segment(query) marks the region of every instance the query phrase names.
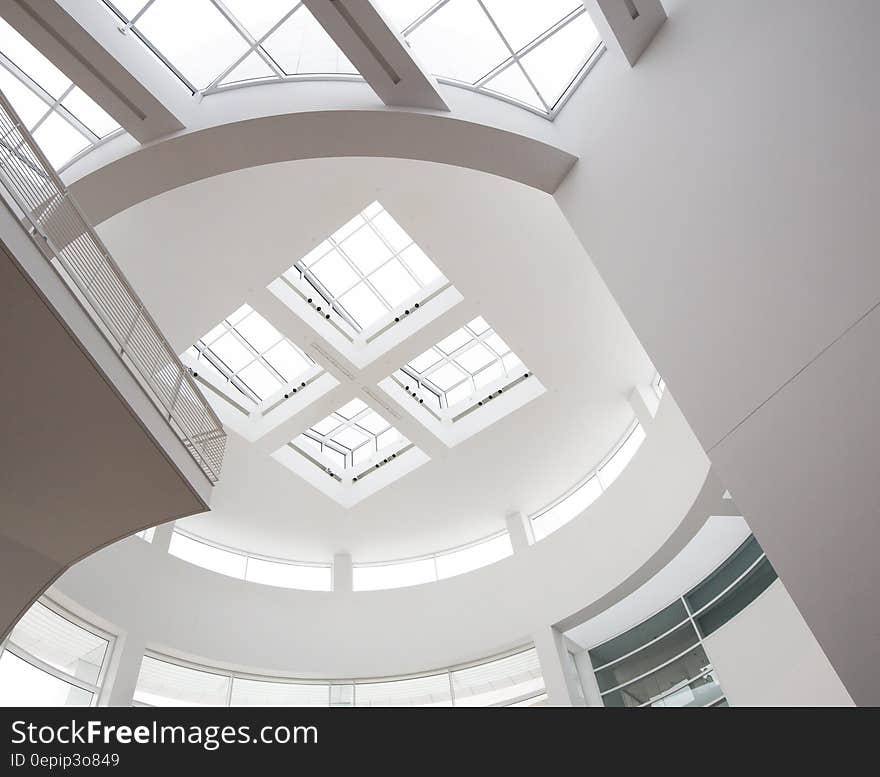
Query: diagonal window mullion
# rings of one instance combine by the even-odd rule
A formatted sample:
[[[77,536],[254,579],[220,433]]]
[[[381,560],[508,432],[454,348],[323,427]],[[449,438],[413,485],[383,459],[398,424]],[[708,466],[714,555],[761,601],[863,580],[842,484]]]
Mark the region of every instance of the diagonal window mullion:
[[[220,83],[237,67],[254,52],[270,67],[278,78],[284,78],[286,74],[262,46],[265,40],[271,35],[298,10],[302,3],[298,2],[262,35],[258,38],[254,38],[243,24],[218,0],[211,0],[223,15],[244,35],[249,45],[247,50],[241,55],[218,76],[202,91],[205,92],[216,87]]]
[[[507,49],[541,102],[548,114],[551,109],[533,81],[531,77],[521,63],[517,53],[510,44],[493,17],[485,6],[482,0],[476,0]]]
[[[408,25],[401,31],[401,36],[406,37],[434,15],[438,11],[447,4],[450,0],[440,0],[436,4],[430,7]]]

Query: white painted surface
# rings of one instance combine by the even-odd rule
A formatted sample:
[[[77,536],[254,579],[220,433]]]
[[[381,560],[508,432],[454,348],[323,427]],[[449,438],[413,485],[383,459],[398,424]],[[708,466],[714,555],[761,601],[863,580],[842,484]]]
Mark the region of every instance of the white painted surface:
[[[860,704],[880,703],[880,674],[876,670],[876,646],[880,637],[880,566],[875,562],[880,540],[880,492],[875,486],[880,443],[876,343],[880,312],[862,318],[880,302],[880,225],[873,206],[880,198],[880,94],[876,82],[880,4],[869,0],[780,0],[773,2],[667,0],[668,19],[633,69],[622,56],[603,56],[554,124],[581,160],[556,192],[556,198],[677,401],[831,661]]]
[[[714,667],[731,706],[853,706],[853,701],[780,580],[776,581],[748,606],[722,627],[704,640],[704,647]]]

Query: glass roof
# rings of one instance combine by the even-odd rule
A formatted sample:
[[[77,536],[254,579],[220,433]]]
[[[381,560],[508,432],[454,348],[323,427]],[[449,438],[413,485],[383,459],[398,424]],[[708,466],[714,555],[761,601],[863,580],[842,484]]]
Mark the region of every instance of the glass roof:
[[[216,384],[229,383],[242,395],[256,405],[274,395],[287,386],[295,386],[320,370],[312,359],[287,339],[261,315],[245,304],[202,337],[187,353],[200,362],[210,381]]]
[[[81,152],[93,146],[121,128],[113,119],[2,18],[0,18],[0,89],[7,98],[37,142],[53,167],[60,168]]]
[[[374,202],[291,267],[283,276],[290,283],[305,289],[319,312],[358,333],[384,320],[388,322],[409,312],[408,304],[417,307],[425,289],[446,281],[441,272],[379,203]]]
[[[379,414],[359,399],[355,399],[309,428],[293,441],[295,447],[310,454],[319,453],[327,463],[328,471],[335,472],[352,469],[369,462],[380,452],[393,459],[410,442]]]
[[[541,113],[551,114],[602,43],[598,33],[580,0],[374,0],[375,4],[408,40],[420,61],[437,77],[517,102]],[[286,0],[102,0],[121,19],[123,30],[130,30],[195,93],[211,91],[232,84],[309,75],[358,76],[358,72],[301,2]]]
[[[414,381],[414,385],[405,385],[406,390],[417,395],[421,402],[427,402],[434,410],[457,409],[461,406],[478,403],[491,391],[503,384],[522,377],[526,369],[518,357],[482,317],[478,317],[405,365],[402,370],[404,380]]]
[[[561,99],[578,78],[601,44],[599,34],[580,0],[375,0],[376,4],[405,37],[424,66],[438,77],[502,96],[549,114],[559,105]]]
[[[357,75],[357,71],[303,4],[291,0],[165,0],[103,0],[124,23],[123,29],[130,29],[194,93],[246,81],[284,78],[301,75]]]

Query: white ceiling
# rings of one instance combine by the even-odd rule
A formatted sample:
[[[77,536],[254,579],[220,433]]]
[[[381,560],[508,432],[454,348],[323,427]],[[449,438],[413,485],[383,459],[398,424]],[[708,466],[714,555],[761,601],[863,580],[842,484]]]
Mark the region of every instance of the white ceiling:
[[[228,173],[176,189],[123,211],[98,228],[113,254],[175,348],[182,350],[245,301],[249,303],[303,348],[321,340],[306,332],[302,323],[272,300],[264,286],[375,198],[384,205],[463,294],[465,300],[361,373],[363,383],[374,383],[477,314],[483,315],[547,387],[546,394],[451,450],[414,426],[402,430],[430,454],[432,461],[352,508],[344,509],[269,457],[265,445],[247,443],[231,433],[221,482],[214,491],[211,515],[186,520],[187,528],[210,539],[261,553],[304,560],[328,560],[335,552],[351,552],[355,561],[388,559],[434,551],[477,539],[502,528],[508,510],[534,511],[585,475],[618,439],[633,415],[626,398],[633,384],[650,382],[654,369],[551,196],[510,181],[479,172],[432,163],[390,159],[338,158],[280,163]],[[358,394],[358,385],[343,378],[340,386],[304,412],[285,429],[298,431]]]

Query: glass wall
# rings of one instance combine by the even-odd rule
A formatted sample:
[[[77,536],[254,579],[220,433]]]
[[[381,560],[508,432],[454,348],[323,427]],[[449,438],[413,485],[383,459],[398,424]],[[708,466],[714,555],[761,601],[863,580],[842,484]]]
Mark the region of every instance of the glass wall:
[[[659,706],[694,707],[727,706],[723,691],[701,641],[747,606],[776,579],[775,572],[754,537],[750,537],[722,564],[697,586],[667,607],[640,624],[588,651],[604,706],[612,707]]]
[[[31,607],[15,627],[0,653],[0,706],[95,706],[100,689],[109,652],[111,638],[79,623],[53,606],[38,602]]]
[[[134,697],[135,706],[345,706],[349,707],[390,706],[535,706],[546,700],[543,678],[535,649],[530,647],[512,654],[465,666],[446,669],[409,677],[354,680],[308,680],[244,676],[222,670],[183,664],[166,656],[148,655],[144,656]]]

